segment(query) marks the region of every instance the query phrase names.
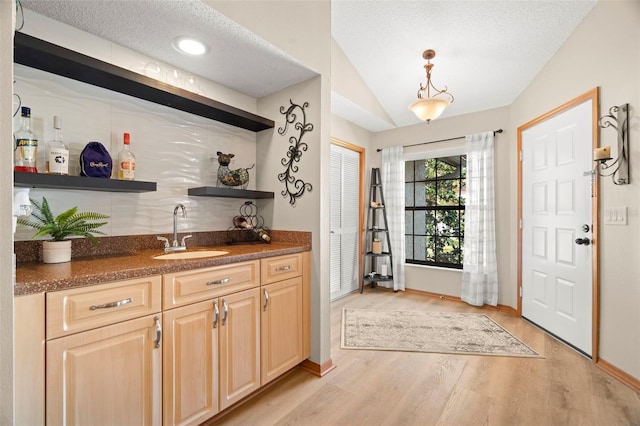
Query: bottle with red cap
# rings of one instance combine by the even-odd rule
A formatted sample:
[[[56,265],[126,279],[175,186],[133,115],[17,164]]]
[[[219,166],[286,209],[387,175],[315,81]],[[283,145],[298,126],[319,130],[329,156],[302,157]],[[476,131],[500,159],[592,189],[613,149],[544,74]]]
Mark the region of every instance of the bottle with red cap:
[[[124,140],[124,145],[123,149],[119,152],[118,157],[118,180],[134,180],[135,176],[135,156],[130,150],[130,133],[124,133],[123,142]]]

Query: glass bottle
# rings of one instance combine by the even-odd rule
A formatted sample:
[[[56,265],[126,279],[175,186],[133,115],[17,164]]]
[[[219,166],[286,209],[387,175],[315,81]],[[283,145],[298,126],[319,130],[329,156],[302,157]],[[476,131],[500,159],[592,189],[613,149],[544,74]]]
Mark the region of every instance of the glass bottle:
[[[31,129],[31,111],[29,107],[22,106],[21,113],[20,127],[14,134],[15,141],[14,162],[14,171],[37,173],[36,160],[38,141]]]
[[[135,176],[135,156],[130,150],[130,133],[124,133],[123,139],[124,145],[123,149],[119,152],[118,157],[118,179],[123,180],[134,180]]]
[[[53,120],[54,134],[53,140],[47,144],[46,165],[46,172],[50,174],[68,175],[69,157],[69,148],[63,143],[61,125],[61,116],[54,116]]]
[[[254,229],[254,233],[255,233],[259,240],[268,242],[271,241],[271,238],[265,230],[261,228],[258,228]]]

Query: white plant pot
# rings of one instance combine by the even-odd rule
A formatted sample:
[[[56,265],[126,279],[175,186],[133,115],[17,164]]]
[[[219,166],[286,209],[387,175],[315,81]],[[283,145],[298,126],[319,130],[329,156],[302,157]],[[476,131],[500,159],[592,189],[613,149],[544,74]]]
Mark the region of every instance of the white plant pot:
[[[58,263],[69,262],[71,259],[71,240],[65,240],[63,241],[43,241],[43,263]]]

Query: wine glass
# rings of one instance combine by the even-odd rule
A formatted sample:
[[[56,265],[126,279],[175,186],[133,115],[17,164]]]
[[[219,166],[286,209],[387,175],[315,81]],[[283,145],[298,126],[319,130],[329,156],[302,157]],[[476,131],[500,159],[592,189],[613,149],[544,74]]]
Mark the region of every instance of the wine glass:
[[[176,87],[180,88],[184,88],[184,80],[182,75],[178,70],[174,69],[171,69],[167,74],[166,79],[166,83],[167,83]]]
[[[158,63],[154,61],[150,61],[145,64],[144,71],[144,75],[151,78],[155,79],[159,81],[163,81],[163,71],[162,67]]]

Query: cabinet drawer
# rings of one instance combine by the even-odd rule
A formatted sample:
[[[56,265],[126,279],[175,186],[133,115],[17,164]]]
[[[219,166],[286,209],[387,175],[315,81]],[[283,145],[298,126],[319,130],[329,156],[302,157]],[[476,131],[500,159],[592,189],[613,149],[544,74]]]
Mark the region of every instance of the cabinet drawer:
[[[46,338],[50,339],[142,316],[160,312],[161,308],[162,295],[161,276],[146,277],[55,292],[47,293],[46,298]]]
[[[261,281],[262,285],[299,276],[302,274],[302,254],[285,255],[261,260]]]
[[[163,276],[164,285],[163,308],[166,309],[208,299],[259,286],[259,260],[196,270],[167,274]]]

